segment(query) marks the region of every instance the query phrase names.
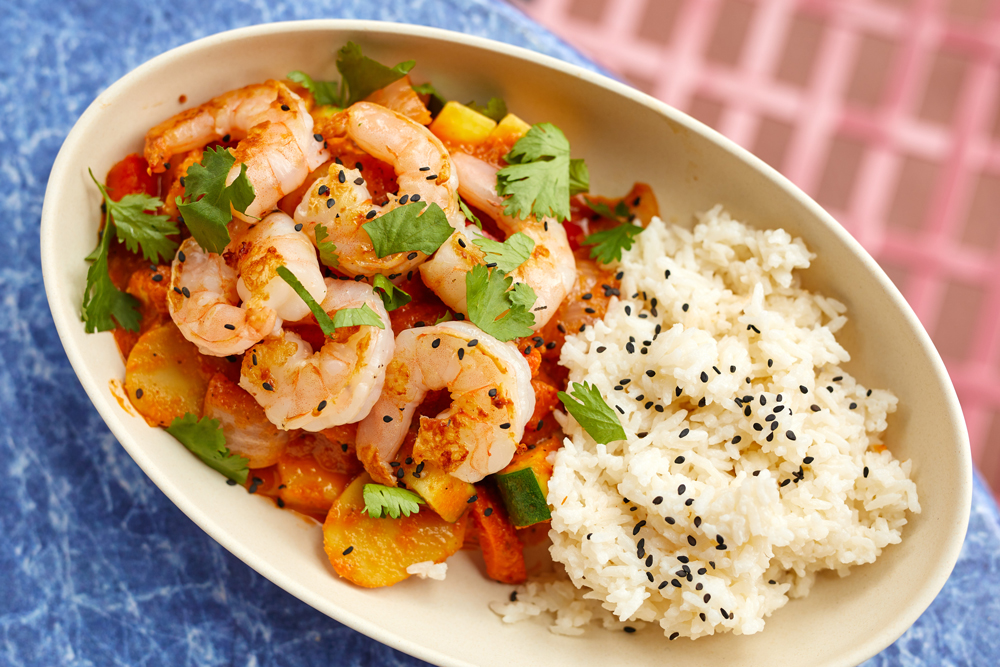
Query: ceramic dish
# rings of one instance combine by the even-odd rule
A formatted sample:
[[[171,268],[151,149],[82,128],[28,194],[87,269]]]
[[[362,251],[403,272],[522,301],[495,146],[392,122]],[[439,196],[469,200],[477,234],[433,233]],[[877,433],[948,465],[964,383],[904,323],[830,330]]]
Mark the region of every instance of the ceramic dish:
[[[174,49],[135,69],[101,94],[74,125],[52,169],[42,213],[41,250],[45,287],[57,330],[78,377],[110,429],[151,480],[199,526],[258,572],[313,607],[375,639],[430,662],[446,665],[664,664],[682,665],[856,665],[886,647],[911,625],[941,589],[957,560],[968,522],[972,483],[968,439],[957,398],[936,350],[910,308],[876,263],[828,214],[767,165],[708,128],[648,96],[609,79],[530,51],[460,34],[414,26],[354,21],[312,21],[259,26],[220,34]],[[99,220],[99,194],[87,175],[88,166],[100,177],[125,154],[141,150],[145,131],[165,118],[227,90],[300,69],[319,75],[335,75],[334,52],[349,39],[361,44],[366,54],[386,63],[416,58],[415,81],[429,80],[451,97],[483,99],[499,94],[518,115],[530,122],[553,121],[570,138],[574,155],[587,159],[594,192],[620,194],[637,179],[653,185],[666,220],[690,225],[693,214],[720,202],[736,217],[758,227],[781,227],[803,238],[818,258],[803,276],[805,286],[846,302],[851,323],[837,336],[854,358],[845,368],[865,385],[893,389],[901,407],[891,419],[886,442],[897,459],[912,459],[923,511],[905,527],[902,544],[888,547],[875,565],[855,567],[850,577],[822,576],[807,599],[792,602],[769,618],[762,634],[668,642],[655,627],[635,635],[595,629],[580,639],[552,635],[541,621],[504,626],[486,603],[507,596],[511,588],[486,579],[479,556],[465,551],[451,558],[446,582],[409,580],[387,589],[363,590],[335,576],[324,554],[320,528],[226,482],[165,433],[122,406],[114,387],[124,376],[124,364],[110,333],[85,335],[79,314],[87,267],[84,258],[94,246]]]

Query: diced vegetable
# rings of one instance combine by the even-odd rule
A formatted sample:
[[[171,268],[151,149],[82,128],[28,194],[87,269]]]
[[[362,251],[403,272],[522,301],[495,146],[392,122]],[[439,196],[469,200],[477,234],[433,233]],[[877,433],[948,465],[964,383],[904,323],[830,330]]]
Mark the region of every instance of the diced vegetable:
[[[502,583],[515,584],[524,582],[527,577],[522,544],[514,527],[508,517],[502,501],[494,489],[488,484],[476,484],[476,499],[472,504],[470,516],[475,526],[486,567],[487,575],[491,578]]]
[[[287,508],[307,514],[326,514],[351,481],[351,476],[343,473],[332,472],[319,464],[313,456],[300,457],[291,455],[287,450],[278,460],[277,469],[281,484],[278,491],[278,496]]]
[[[553,465],[547,460],[550,453],[561,447],[561,442],[555,438],[550,438],[529,449],[517,452],[510,464],[495,475],[497,486],[513,525],[522,528],[551,519],[551,514],[546,500],[547,492],[547,484],[553,472]]]
[[[408,577],[407,566],[426,561],[442,562],[461,548],[465,533],[465,520],[449,524],[433,512],[423,508],[417,513],[396,519],[386,518],[372,518],[364,513],[365,505],[363,494],[364,485],[373,482],[367,474],[363,474],[352,482],[332,506],[324,524],[324,547],[333,568],[339,575],[358,585],[369,588],[392,585]]]
[[[476,493],[474,486],[455,477],[429,462],[414,460],[412,456],[413,438],[407,438],[397,455],[397,460],[401,462],[400,469],[404,470],[404,475],[399,479],[405,483],[406,487],[419,494],[426,502],[428,506],[446,521],[455,523],[469,507],[468,499]]]
[[[510,113],[503,117],[490,134],[490,138],[502,141],[513,139],[512,143],[526,134],[531,126],[517,116]]]
[[[496,122],[482,114],[471,109],[463,104],[453,101],[449,101],[428,128],[443,141],[456,144],[478,144],[487,138],[497,125]]]
[[[202,415],[202,404],[210,378],[220,368],[212,368],[213,363],[219,367],[226,363],[223,359],[211,360],[200,355],[195,345],[186,340],[174,324],[169,323],[151,330],[142,335],[131,350],[126,363],[125,388],[132,405],[153,425],[167,426],[176,418],[192,413],[198,416]]]

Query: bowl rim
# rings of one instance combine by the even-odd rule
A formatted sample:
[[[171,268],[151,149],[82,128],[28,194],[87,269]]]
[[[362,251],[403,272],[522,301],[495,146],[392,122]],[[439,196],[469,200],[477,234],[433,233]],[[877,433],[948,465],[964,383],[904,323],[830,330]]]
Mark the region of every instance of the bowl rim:
[[[312,19],[261,24],[220,32],[177,46],[142,63],[98,94],[74,124],[60,148],[49,175],[41,214],[40,253],[44,286],[55,327],[74,372],[103,420],[134,461],[177,508],[223,547],[268,580],[322,613],[388,646],[418,658],[441,665],[466,665],[471,664],[404,638],[341,607],[330,608],[330,601],[285,576],[281,571],[256,562],[254,553],[229,539],[212,516],[199,510],[173,483],[169,475],[158,474],[143,451],[132,443],[133,438],[119,415],[120,407],[105,398],[97,380],[89,374],[83,350],[73,345],[70,332],[82,325],[78,314],[58,310],[53,304],[62,303],[71,287],[54,280],[58,228],[53,184],[68,170],[74,147],[84,137],[84,130],[118,92],[182,56],[214,45],[268,35],[323,30],[394,34],[445,41],[531,62],[592,84],[647,107],[720,148],[756,170],[824,224],[885,286],[916,337],[944,391],[947,411],[955,416],[960,441],[961,540],[957,533],[944,551],[948,568],[939,568],[929,580],[925,580],[915,601],[874,637],[837,657],[831,665],[856,665],[880,652],[901,636],[931,604],[947,581],[959,557],[967,530],[971,508],[973,470],[966,422],[951,379],[937,350],[913,310],[868,252],[833,217],[777,170],[718,132],[665,103],[612,78],[587,69],[529,49],[486,38],[434,27],[383,21],[347,19]]]

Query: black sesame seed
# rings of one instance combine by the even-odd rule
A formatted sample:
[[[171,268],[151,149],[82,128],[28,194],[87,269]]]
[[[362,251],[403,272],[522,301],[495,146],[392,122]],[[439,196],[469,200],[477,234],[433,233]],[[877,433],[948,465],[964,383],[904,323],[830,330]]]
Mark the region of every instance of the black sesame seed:
[[[784,479],[779,485],[779,487],[783,487],[790,483],[791,480],[789,479]]]
[[[786,434],[786,438],[792,441],[796,441],[796,436],[794,432],[790,430],[787,430],[785,436]]]
[[[678,385],[675,389],[675,396],[679,397],[681,395],[682,391],[682,390]]]
[[[349,547],[345,549],[341,554],[345,556],[348,555],[352,552],[354,548],[353,546],[349,546]]]
[[[737,435],[733,437],[732,442],[734,444],[738,444],[742,439],[740,435]]]
[[[141,399],[144,393],[142,389],[140,388],[136,390],[135,395],[137,399]]]
[[[365,216],[366,219],[370,220],[376,217],[377,213],[377,211],[373,209],[372,208]]]
[[[415,258],[419,255],[418,254],[417,252],[412,252],[407,255],[407,259],[410,260],[417,259]]]
[[[683,495],[686,490],[686,486],[684,484],[680,484],[677,490],[678,495]]]
[[[626,626],[622,629],[627,633],[635,633],[636,629],[630,626]]]
[[[342,184],[346,182],[346,176],[345,172],[341,170],[338,175],[338,181]]]
[[[157,274],[152,277],[153,282],[160,282],[163,280],[163,276],[161,274]]]
[[[707,403],[706,399],[707,398],[703,397],[699,400],[698,405],[698,407],[705,407]]]
[[[765,417],[765,421],[768,422],[773,422],[776,418],[775,414],[770,414]]]
[[[674,525],[675,523],[675,519],[671,517],[665,517],[665,521],[670,525]]]
[[[633,535],[637,535],[641,528],[646,525],[646,520],[642,520],[638,523],[637,523],[633,530]]]
[[[289,111],[290,109],[290,107],[288,105],[284,104],[281,105],[281,110],[285,111]]]
[[[461,348],[459,348],[457,352],[458,359],[461,361],[464,358],[465,350]]]
[[[626,315],[631,315],[631,307],[627,305],[624,308]]]
[[[701,526],[702,520],[700,516],[696,516],[694,520],[694,524],[696,528]]]
[[[234,330],[236,329],[235,325],[231,324],[225,324],[224,327],[225,329],[230,330]]]
[[[821,410],[820,406],[814,404],[810,406],[810,409],[814,412],[818,412]]]
[[[273,391],[273,386],[269,383],[265,382],[263,383],[262,384],[262,388],[267,391]]]
[[[699,575],[703,575],[707,573],[707,569],[703,567],[697,570],[697,574]]]
[[[427,180],[434,180],[437,178],[437,174],[430,174],[424,179]]]
[[[866,478],[868,477],[869,473],[869,469],[866,465],[863,470],[863,477]]]
[[[678,579],[672,579],[670,583],[675,587],[677,588],[681,588],[683,586],[682,585]]]
[[[754,423],[753,426],[754,429],[759,432],[763,431],[763,427],[762,425],[758,423]]]
[[[849,409],[852,410],[853,410],[857,408],[857,403],[853,402],[851,404],[850,402]]]
[[[682,464],[685,460],[684,456],[679,456],[677,457],[676,457],[674,462],[677,464]],[[689,429],[685,429],[682,433],[682,437],[687,434],[688,430]]]
[[[749,417],[752,411],[749,405],[744,408],[743,409],[743,414]]]
[[[646,574],[647,577],[650,583],[653,583],[654,581],[654,577],[652,573],[647,571]]]
[[[803,459],[803,463],[809,465],[807,464],[811,464],[814,460],[814,457],[810,456],[808,456]]]
[[[504,424],[500,424],[500,428],[506,430],[510,428],[512,424],[508,423],[502,423]]]
[[[439,347],[441,340],[440,338],[436,339],[432,342],[432,348],[436,348]]]

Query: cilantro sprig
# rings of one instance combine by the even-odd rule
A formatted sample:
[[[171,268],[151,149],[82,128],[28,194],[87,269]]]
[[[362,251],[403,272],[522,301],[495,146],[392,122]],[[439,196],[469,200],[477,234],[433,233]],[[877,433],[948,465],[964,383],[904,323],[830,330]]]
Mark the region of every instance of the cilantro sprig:
[[[470,209],[460,197],[458,200],[460,210],[466,218],[472,221],[476,225],[478,229],[482,230],[483,228],[481,221],[478,218]]]
[[[386,310],[390,312],[410,302],[412,298],[408,293],[394,284],[385,276],[381,274],[375,274],[373,281],[373,288],[382,300]]]
[[[321,262],[326,266],[330,268],[336,268],[339,264],[339,256],[336,252],[336,245],[331,241],[326,240],[329,235],[327,228],[322,223],[315,225],[314,232],[317,246]]]
[[[141,319],[138,299],[118,289],[111,281],[108,268],[108,256],[112,234],[106,225],[96,247],[86,258],[92,265],[88,268],[86,285],[84,291],[81,316],[87,333],[113,330],[117,325],[129,331],[139,331]]]
[[[411,514],[419,512],[419,505],[426,503],[420,496],[409,490],[396,487],[390,487],[378,484],[370,483],[364,485],[363,494],[365,505],[365,510],[370,518],[391,518],[396,519],[402,516],[407,517]]]
[[[523,232],[518,232],[508,237],[503,243],[484,238],[477,238],[473,240],[474,244],[485,252],[487,263],[495,263],[497,268],[505,274],[513,272],[529,259],[535,246],[534,240]]]
[[[329,81],[317,81],[304,72],[297,70],[289,73],[287,77],[308,89],[318,104],[345,108],[407,75],[416,63],[412,60],[402,62],[390,68],[364,55],[359,45],[353,42],[349,42],[337,52],[336,66],[342,77],[339,84]]]
[[[419,95],[428,95],[427,107],[433,118],[439,114],[448,100],[440,94],[432,84],[428,82],[427,83],[412,85],[412,89]]]
[[[466,289],[469,320],[479,328],[501,341],[507,341],[531,335],[535,317],[529,310],[534,301],[534,292],[529,293],[518,285],[515,290],[509,291],[513,280],[510,276],[504,276],[499,270],[491,270],[482,265],[476,265],[466,276]],[[524,285],[530,291],[530,286]]]
[[[532,126],[524,136],[516,142],[504,159],[509,165],[497,171],[497,193],[504,198],[505,214],[525,218],[533,214],[537,217],[553,217],[560,221],[570,218],[570,196],[589,190],[589,172],[582,160],[571,160],[569,143],[561,130],[548,122]]]
[[[248,177],[246,164],[241,164],[240,173],[231,185],[226,185],[226,179],[236,159],[228,149],[218,146],[204,152],[202,163],[191,165],[185,177],[185,197],[176,197],[176,202],[188,228],[201,247],[211,253],[221,253],[231,240],[226,226],[232,219],[232,208],[243,214],[255,198],[254,188]]]
[[[624,200],[618,201],[613,210],[608,204],[585,197],[584,201],[589,208],[603,217],[611,220],[615,220],[621,223],[627,222],[631,222],[634,218]]]
[[[131,253],[140,250],[147,261],[158,263],[164,259],[172,257],[178,246],[177,242],[167,237],[179,233],[176,224],[166,215],[158,215],[147,211],[154,211],[164,204],[160,199],[144,193],[136,193],[125,195],[118,201],[114,201],[109,195],[105,186],[98,182],[92,171],[88,169],[90,176],[102,194],[108,217],[112,221],[119,242],[124,242]]]
[[[344,308],[336,311],[333,320],[334,327],[338,328],[354,326],[373,326],[385,330],[385,325],[380,317],[368,304],[364,304],[360,307],[356,308]]]
[[[582,245],[590,245],[594,246],[590,251],[590,257],[596,259],[604,265],[621,259],[623,250],[630,250],[637,235],[643,231],[643,227],[630,223],[624,223],[615,227],[590,234],[582,240]]]
[[[278,266],[276,272],[306,304],[313,315],[325,336],[332,336],[338,328],[363,325],[375,326],[381,329],[385,329],[385,325],[380,316],[365,303],[359,308],[345,308],[338,310],[332,319],[306,289],[295,275],[286,266]]]
[[[175,418],[166,430],[206,464],[239,484],[245,484],[249,469],[249,459],[233,453],[227,448],[224,434],[219,421],[205,417],[200,419],[194,413],[187,413],[182,417]]]
[[[453,231],[444,212],[436,203],[414,202],[396,208],[361,226],[372,241],[375,253],[380,259],[395,253],[418,251],[428,255],[432,254],[449,238]]]
[[[497,122],[501,120],[507,115],[508,111],[505,101],[501,98],[492,96],[485,106],[477,104],[475,101],[468,102],[465,106]]]
[[[105,227],[95,248],[85,259],[90,263],[82,303],[81,316],[87,333],[111,330],[118,326],[131,331],[139,331],[141,319],[138,299],[118,289],[111,281],[108,262],[112,238],[116,237],[132,252],[140,251],[147,261],[158,262],[174,255],[178,243],[168,237],[178,232],[177,226],[167,216],[148,213],[162,206],[162,200],[143,193],[128,194],[115,202],[109,195],[105,186],[98,182],[92,171],[88,169],[89,174],[101,193],[107,214]]]
[[[573,382],[571,393],[561,392],[557,394],[567,411],[595,441],[601,444],[608,444],[614,441],[626,439],[626,434],[617,415],[605,401],[600,392],[595,386],[586,382],[582,384]]]

